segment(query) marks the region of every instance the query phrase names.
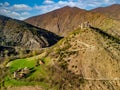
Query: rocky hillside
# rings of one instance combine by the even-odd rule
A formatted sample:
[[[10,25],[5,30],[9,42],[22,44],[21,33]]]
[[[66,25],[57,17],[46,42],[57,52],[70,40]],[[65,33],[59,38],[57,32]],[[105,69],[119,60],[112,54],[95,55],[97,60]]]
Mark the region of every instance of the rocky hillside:
[[[84,28],[82,29],[78,28],[72,32],[66,37],[58,42],[57,44],[52,47],[45,50],[44,50],[42,54],[33,57],[27,58],[14,60],[7,63],[6,65],[7,66],[2,69],[4,73],[1,77],[4,77],[1,82],[4,81],[1,85],[8,87],[16,86],[23,85],[21,86],[28,85],[37,85],[41,86],[42,90],[49,90],[47,89],[56,90],[97,90],[95,89],[102,90],[119,90],[120,86],[120,71],[119,73],[120,65],[120,56],[119,58],[120,50],[120,39],[113,35],[112,35],[106,31],[100,29],[93,26],[93,27]],[[26,67],[30,70],[29,73],[22,77],[14,77],[14,72],[19,71],[17,70],[22,70]],[[25,63],[27,64],[23,64],[23,62]],[[8,75],[6,78],[6,74]],[[18,74],[19,75],[20,71]]]
[[[27,22],[38,27],[41,27],[57,34],[62,36],[66,36],[68,33],[72,31],[76,28],[78,28],[81,23],[85,22],[89,22],[90,24],[103,29],[104,27],[104,29],[108,28],[107,29],[111,27],[111,25],[115,25],[114,20],[111,19],[106,16],[105,16],[102,14],[94,12],[88,11],[83,10],[75,7],[71,8],[73,7],[63,7],[63,8],[50,12],[46,14],[41,15],[29,18],[25,20]],[[117,26],[113,27],[111,28],[117,28],[115,27]]]
[[[47,47],[52,45],[56,43],[60,38],[60,37],[46,30],[39,28],[33,26],[22,21],[16,20],[0,15],[0,45],[5,46],[13,46],[22,47],[28,49],[38,49],[43,47]]]
[[[107,16],[109,16],[109,17],[114,19],[120,21],[120,4],[115,4],[110,6],[104,7],[100,7],[92,10],[90,10],[94,12],[98,12]]]
[[[50,53],[47,57],[50,57],[52,62],[50,63],[54,66],[51,66],[56,70],[54,71],[53,72],[53,76],[54,74],[53,80],[56,80],[55,82],[53,81],[53,85],[56,81],[61,86],[59,90],[63,89],[64,90],[97,90],[95,89],[102,90],[100,89],[107,90],[119,90],[120,88],[120,71],[119,73],[120,65],[120,56],[119,58],[120,50],[120,39],[98,28],[92,27],[88,28],[82,29],[79,28],[66,37],[53,47],[54,52]]]

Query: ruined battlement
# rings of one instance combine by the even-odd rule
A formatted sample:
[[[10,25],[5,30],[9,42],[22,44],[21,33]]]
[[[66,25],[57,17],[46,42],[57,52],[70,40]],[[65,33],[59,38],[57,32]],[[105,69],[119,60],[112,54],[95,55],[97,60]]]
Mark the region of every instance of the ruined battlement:
[[[90,23],[88,22],[84,22],[79,25],[79,26],[81,29],[88,28],[90,27]]]

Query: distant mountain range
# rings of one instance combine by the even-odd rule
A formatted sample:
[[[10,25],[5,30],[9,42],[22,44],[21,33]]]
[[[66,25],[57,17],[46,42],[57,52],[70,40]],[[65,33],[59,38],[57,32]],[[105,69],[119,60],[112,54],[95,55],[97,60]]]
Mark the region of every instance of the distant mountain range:
[[[70,32],[76,28],[83,22],[89,21],[91,25],[95,26],[96,27],[100,27],[104,26],[102,25],[107,26],[105,25],[110,26],[106,24],[108,24],[112,22],[114,22],[110,20],[112,19],[119,20],[120,18],[120,12],[119,14],[120,10],[120,5],[114,5],[106,7],[102,8],[99,8],[92,10],[89,11],[81,9],[74,7],[69,7],[67,6],[60,9],[55,10],[51,12],[45,14],[32,17],[25,20],[25,22],[26,22],[35,26],[43,28],[55,33],[58,35],[63,36],[65,36]],[[106,15],[110,15],[108,16],[112,18],[111,19],[106,16]]]
[[[91,11],[95,12],[99,12],[100,13],[110,17],[110,18],[120,21],[120,4],[113,4],[113,5],[106,7],[101,7],[91,10]]]
[[[66,34],[67,33],[74,29],[76,26],[77,25],[81,24],[80,23],[78,20],[80,14],[81,17],[86,11],[75,7],[72,8],[68,6],[65,7],[61,8],[45,14],[41,15],[40,15],[26,19],[25,22],[26,22],[38,27],[44,28],[59,35],[65,36]]]

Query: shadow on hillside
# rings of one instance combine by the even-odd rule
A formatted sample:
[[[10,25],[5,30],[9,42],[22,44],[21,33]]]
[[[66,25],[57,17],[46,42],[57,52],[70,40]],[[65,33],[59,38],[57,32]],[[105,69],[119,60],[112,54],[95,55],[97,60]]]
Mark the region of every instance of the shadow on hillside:
[[[120,39],[116,37],[111,35],[112,34],[109,34],[106,32],[98,28],[92,27],[93,26],[89,27],[94,30],[96,32],[100,34],[104,37],[109,39],[119,44],[120,44]]]

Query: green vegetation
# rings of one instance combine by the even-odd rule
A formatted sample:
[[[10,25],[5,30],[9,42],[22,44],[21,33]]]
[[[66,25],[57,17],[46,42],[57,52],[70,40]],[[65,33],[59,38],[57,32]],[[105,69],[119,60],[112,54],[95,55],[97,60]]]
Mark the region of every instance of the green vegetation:
[[[9,67],[11,72],[14,72],[16,70],[21,69],[25,67],[31,68],[35,67],[36,63],[36,60],[32,59],[34,60],[26,59],[20,59],[12,61],[9,63],[10,67]]]
[[[7,67],[4,73],[2,70],[4,69],[1,69],[0,71],[2,71],[2,75],[4,75],[0,81],[1,81],[0,84],[1,87],[18,86],[35,85],[39,85],[45,89],[49,88],[49,84],[48,81],[49,79],[47,78],[49,74],[48,75],[49,71],[47,69],[47,65],[49,65],[49,62],[50,58],[48,57],[44,57],[40,56],[42,57],[39,56],[40,58],[33,57],[21,59],[17,59],[9,62],[7,65],[8,69]],[[20,79],[16,78],[18,79],[13,78],[13,73],[18,70],[25,68],[26,67],[28,68],[32,71],[25,77]],[[44,61],[44,63],[40,65],[41,64],[37,65],[38,61]]]
[[[28,85],[32,85],[35,84],[31,82],[27,82],[19,80],[13,79],[10,77],[6,77],[4,83],[4,85],[5,87],[10,86],[17,86]]]

